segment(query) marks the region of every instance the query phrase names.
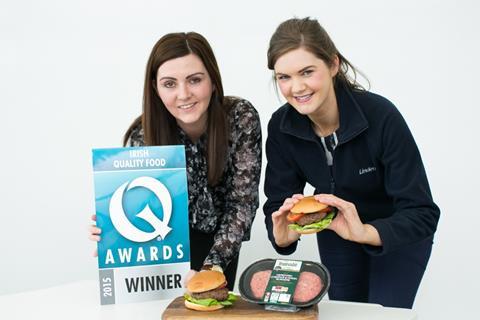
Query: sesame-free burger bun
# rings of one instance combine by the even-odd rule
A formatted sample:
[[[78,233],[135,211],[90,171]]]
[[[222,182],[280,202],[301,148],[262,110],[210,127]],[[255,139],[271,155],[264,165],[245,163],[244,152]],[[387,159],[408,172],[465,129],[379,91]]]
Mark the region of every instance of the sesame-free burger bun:
[[[189,281],[187,285],[187,290],[192,293],[198,293],[207,291],[215,289],[223,285],[226,281],[225,275],[221,272],[212,270],[208,270],[206,271],[202,271],[195,274]]]
[[[291,212],[296,214],[299,213],[311,213],[321,211],[328,207],[329,206],[325,204],[317,201],[314,197],[315,196],[309,196],[301,199],[290,209]]]
[[[212,311],[220,309],[224,307],[224,306],[220,304],[208,306],[205,306],[193,303],[186,300],[184,300],[184,303],[186,308],[198,311]]]

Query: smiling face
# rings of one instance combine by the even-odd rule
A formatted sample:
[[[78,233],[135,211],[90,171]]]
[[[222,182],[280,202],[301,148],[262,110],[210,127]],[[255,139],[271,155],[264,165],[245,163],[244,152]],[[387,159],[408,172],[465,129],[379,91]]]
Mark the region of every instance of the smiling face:
[[[193,54],[190,54],[185,56],[169,60],[164,63],[158,68],[156,82],[156,87],[160,98],[167,109],[176,120],[179,126],[192,138],[197,138],[206,130],[207,124],[207,112],[213,90],[212,82],[208,73],[204,65],[198,56]]]
[[[300,113],[308,116],[313,120],[323,119],[333,112],[336,112],[336,101],[333,82],[333,78],[338,71],[338,57],[332,67],[328,67],[325,62],[303,48],[300,48],[290,51],[279,57],[275,63],[274,67],[275,77],[282,94],[291,105]]]

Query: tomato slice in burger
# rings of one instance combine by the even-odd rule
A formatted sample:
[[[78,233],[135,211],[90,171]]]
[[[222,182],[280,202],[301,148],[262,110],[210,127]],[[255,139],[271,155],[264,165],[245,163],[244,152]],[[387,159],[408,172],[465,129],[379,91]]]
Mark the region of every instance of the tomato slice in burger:
[[[295,222],[299,220],[303,215],[303,213],[294,213],[290,212],[287,216],[287,220],[291,222]]]

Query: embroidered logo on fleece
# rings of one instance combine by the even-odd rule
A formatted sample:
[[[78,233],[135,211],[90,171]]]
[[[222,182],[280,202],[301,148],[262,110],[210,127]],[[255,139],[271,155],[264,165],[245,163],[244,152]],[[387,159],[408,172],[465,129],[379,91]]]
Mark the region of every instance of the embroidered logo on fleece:
[[[361,175],[372,172],[376,171],[376,167],[369,167],[365,168],[359,169],[359,175]]]

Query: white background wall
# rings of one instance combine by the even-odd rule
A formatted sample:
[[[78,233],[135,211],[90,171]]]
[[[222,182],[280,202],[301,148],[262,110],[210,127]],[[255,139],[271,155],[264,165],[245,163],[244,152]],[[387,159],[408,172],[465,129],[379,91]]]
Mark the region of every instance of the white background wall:
[[[160,36],[169,32],[194,30],[206,36],[214,49],[221,68],[226,93],[244,97],[253,102],[260,114],[264,133],[270,115],[281,103],[275,94],[266,65],[266,53],[269,37],[280,22],[295,15],[301,17],[308,15],[318,18],[330,34],[343,54],[368,75],[374,91],[387,97],[397,105],[409,124],[421,151],[434,197],[442,211],[432,256],[414,306],[421,319],[471,318],[475,314],[480,284],[478,238],[480,219],[476,208],[479,186],[478,118],[479,30],[479,4],[474,1],[236,1],[53,1],[1,1],[0,6],[0,176],[0,294],[51,286],[82,279],[96,279],[96,260],[90,257],[95,245],[88,241],[86,227],[94,210],[90,151],[92,147],[120,146],[123,133],[134,117],[140,113],[144,70],[149,51]],[[277,256],[267,241],[263,221],[263,214],[260,209],[254,224],[252,240],[244,244],[239,271],[257,259]],[[313,236],[304,238],[294,258],[313,260],[319,259]],[[261,204],[266,201],[262,191]]]

